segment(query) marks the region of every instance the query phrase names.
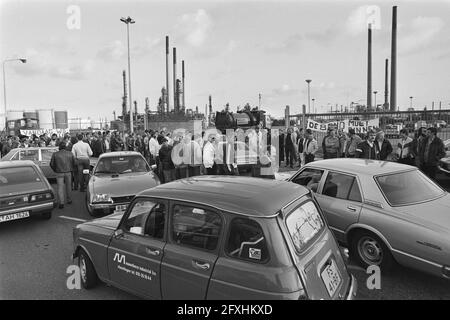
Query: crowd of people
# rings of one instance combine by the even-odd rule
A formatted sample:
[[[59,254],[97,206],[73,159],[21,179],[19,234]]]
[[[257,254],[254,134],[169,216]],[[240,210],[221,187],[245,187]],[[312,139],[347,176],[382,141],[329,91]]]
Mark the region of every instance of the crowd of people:
[[[416,166],[431,178],[435,180],[438,169],[439,160],[445,157],[446,153],[443,141],[437,135],[437,129],[433,127],[427,128],[421,127],[412,139],[407,129],[400,129],[400,139],[397,144],[393,147],[391,143],[386,137],[382,130],[377,131],[371,130],[362,138],[360,135],[356,134],[354,128],[349,128],[348,133],[332,128],[330,128],[322,141],[322,151],[324,159],[342,158],[360,158],[376,160],[393,161],[409,165]],[[285,165],[292,168],[296,166],[300,167],[302,163],[307,163],[313,161],[318,150],[318,144],[310,129],[305,130],[305,135],[302,128],[296,131],[292,128],[288,128],[286,134],[282,129],[279,136],[279,145],[280,163],[285,160]]]
[[[187,131],[174,135],[168,131],[147,130],[136,133],[124,133],[116,131],[91,132],[60,137],[55,134],[29,137],[6,136],[0,139],[0,148],[2,157],[15,148],[42,147],[59,147],[59,151],[54,153],[50,163],[57,176],[59,198],[63,199],[60,203],[60,208],[71,202],[69,189],[85,191],[87,182],[85,171],[90,168],[90,157],[99,157],[104,153],[118,151],[131,151],[140,152],[150,165],[155,165],[155,172],[163,183],[182,178],[206,174],[211,175],[239,175],[238,164],[239,151],[245,152],[240,156],[248,157],[251,152],[254,156],[254,163],[250,165],[251,175],[255,177],[274,178],[276,172],[283,162],[286,167],[295,168],[314,161],[319,150],[319,145],[310,128],[306,130],[291,128],[279,131],[277,149],[271,143],[271,134],[257,127],[249,132],[238,130],[232,134],[221,134],[213,131],[199,134],[193,134]],[[322,141],[321,147],[324,159],[343,158],[358,158],[393,161],[418,167],[431,178],[435,180],[439,161],[446,154],[443,142],[437,135],[436,128],[419,128],[413,139],[405,128],[400,131],[400,140],[394,148],[383,132],[370,130],[363,139],[351,127],[347,133],[331,128]],[[278,166],[274,166],[278,155]]]

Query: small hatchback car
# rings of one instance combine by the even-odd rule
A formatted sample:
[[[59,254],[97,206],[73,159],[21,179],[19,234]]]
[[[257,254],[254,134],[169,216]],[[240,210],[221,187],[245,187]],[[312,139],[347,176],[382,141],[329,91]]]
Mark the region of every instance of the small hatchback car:
[[[162,299],[353,299],[356,294],[356,280],[348,271],[334,237],[328,228],[319,207],[307,188],[287,182],[247,177],[225,176],[200,176],[160,185],[142,192],[135,197],[124,214],[115,214],[78,225],[74,230],[74,259],[78,258],[83,286],[88,289],[94,286],[99,279],[109,284],[146,298]]]

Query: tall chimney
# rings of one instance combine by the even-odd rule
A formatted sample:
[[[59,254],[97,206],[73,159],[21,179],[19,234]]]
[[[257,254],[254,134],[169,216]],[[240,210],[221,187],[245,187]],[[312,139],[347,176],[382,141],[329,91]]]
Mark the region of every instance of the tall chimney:
[[[165,97],[162,98],[165,99],[166,107],[166,111],[168,114],[170,110],[169,87],[169,38],[170,37],[166,36],[166,92]],[[163,112],[164,114],[164,109]]]
[[[393,6],[392,22],[391,49],[391,67],[390,102],[390,111],[396,111],[397,102],[396,101],[396,73],[397,69],[396,62],[396,58],[397,51],[396,53],[397,41],[397,6]]]
[[[173,51],[173,84],[174,90],[173,88],[174,94],[174,110],[176,114],[179,110],[178,109],[179,106],[177,106],[177,95],[176,76],[177,78],[176,73],[176,49],[174,46]]]
[[[185,75],[184,60],[182,60],[182,108],[184,111],[185,107]],[[197,112],[198,114],[198,111]]]
[[[388,111],[389,107],[388,97],[389,95],[388,91],[389,87],[388,80],[389,68],[388,63],[389,65],[389,60],[387,59],[385,59],[385,88],[384,95],[385,99],[383,109]]]
[[[211,117],[212,114],[212,97],[213,96],[209,95],[209,113]]]
[[[127,71],[123,70],[123,90],[124,90],[123,94],[122,107],[122,111],[123,121],[125,121],[125,117],[127,113],[127,91],[126,76],[126,72]]]
[[[369,24],[368,29],[368,45],[367,76],[367,102],[366,106],[368,112],[372,109],[372,98],[371,100],[372,92],[372,35],[371,24]]]

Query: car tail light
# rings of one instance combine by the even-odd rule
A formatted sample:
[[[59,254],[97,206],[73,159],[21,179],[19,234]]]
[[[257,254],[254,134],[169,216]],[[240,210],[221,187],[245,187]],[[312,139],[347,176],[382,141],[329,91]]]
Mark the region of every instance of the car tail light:
[[[41,201],[48,200],[53,198],[53,193],[49,192],[45,193],[42,193],[38,194],[30,195],[29,200],[29,202],[36,202]]]

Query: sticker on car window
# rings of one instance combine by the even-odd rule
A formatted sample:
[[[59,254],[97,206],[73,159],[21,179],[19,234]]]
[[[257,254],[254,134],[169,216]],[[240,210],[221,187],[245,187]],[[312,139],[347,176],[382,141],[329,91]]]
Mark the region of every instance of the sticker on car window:
[[[249,248],[249,258],[257,260],[261,260],[261,249],[253,248]]]

